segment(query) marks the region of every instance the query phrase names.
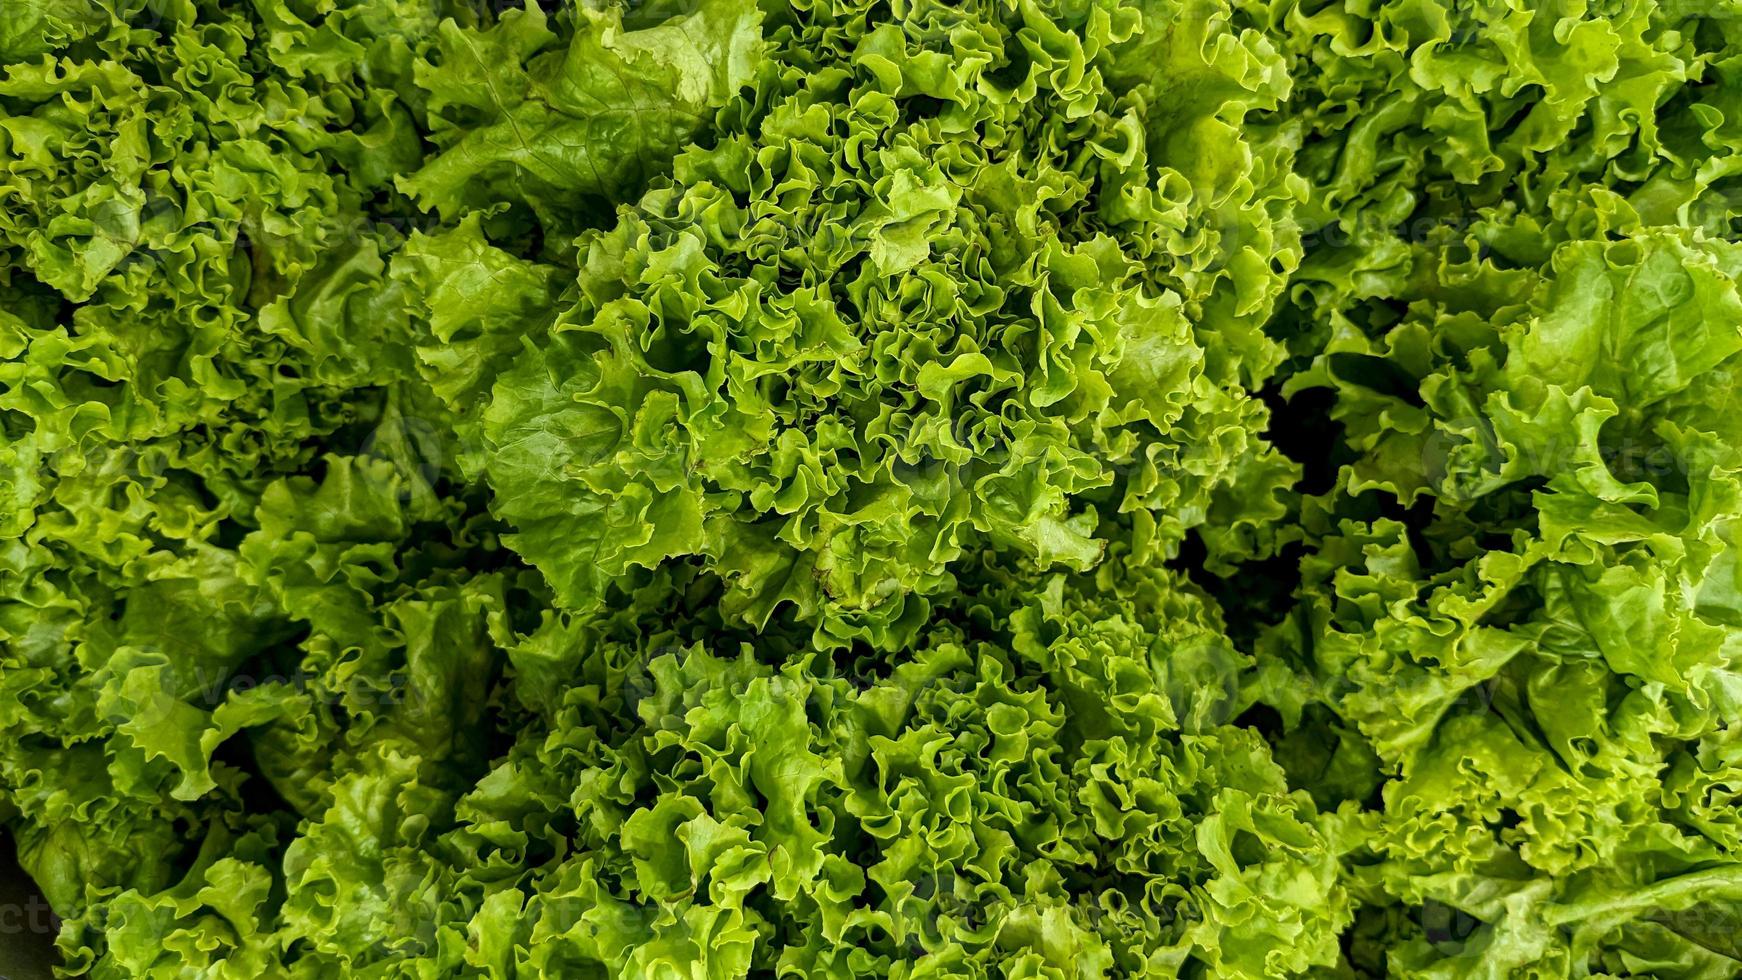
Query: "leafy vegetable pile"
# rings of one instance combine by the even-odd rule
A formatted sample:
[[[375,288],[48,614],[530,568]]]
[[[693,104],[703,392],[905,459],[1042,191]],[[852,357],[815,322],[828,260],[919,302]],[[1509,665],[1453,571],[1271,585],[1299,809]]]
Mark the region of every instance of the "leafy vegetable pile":
[[[0,814],[55,912],[66,974],[123,977],[997,978],[1742,976],[1742,98],[1742,4],[1720,0],[659,0],[481,7],[457,0],[20,0],[0,14]]]

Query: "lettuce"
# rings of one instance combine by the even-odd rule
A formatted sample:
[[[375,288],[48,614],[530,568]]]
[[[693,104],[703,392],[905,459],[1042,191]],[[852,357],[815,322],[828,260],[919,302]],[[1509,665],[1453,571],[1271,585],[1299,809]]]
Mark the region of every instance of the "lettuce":
[[[1351,967],[1420,976],[1734,976],[1742,878],[1733,839],[1687,807],[1695,758],[1703,759],[1699,807],[1730,808],[1716,761],[1739,716],[1733,558],[1738,507],[1733,398],[1739,349],[1733,207],[1720,182],[1730,16],[1640,5],[1530,9],[1481,5],[1406,21],[1318,16],[1289,20],[1285,45],[1300,83],[1376,112],[1309,119],[1315,137],[1300,153],[1324,244],[1302,263],[1289,342],[1303,367],[1284,387],[1335,394],[1322,432],[1345,446],[1333,481],[1302,505],[1299,605],[1269,625],[1257,645],[1264,695],[1282,714],[1297,778],[1324,778],[1320,806],[1361,809],[1351,871],[1362,905],[1353,931],[1366,942]],[[1335,732],[1337,751],[1314,747]]]
[[[1724,3],[1232,0],[642,0],[496,5],[446,0],[32,0],[0,19],[0,823],[49,907],[66,977],[1044,978],[1737,976],[1742,962],[1742,482],[1742,297],[1733,190],[1738,22]]]

